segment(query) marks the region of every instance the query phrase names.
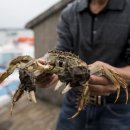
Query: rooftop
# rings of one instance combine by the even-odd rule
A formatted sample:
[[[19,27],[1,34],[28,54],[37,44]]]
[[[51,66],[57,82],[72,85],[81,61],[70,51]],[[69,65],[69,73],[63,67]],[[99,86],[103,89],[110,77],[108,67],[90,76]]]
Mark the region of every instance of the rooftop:
[[[50,8],[44,12],[42,13],[38,16],[29,22],[27,23],[25,27],[28,28],[32,28],[36,26],[38,24],[42,22],[52,15],[54,14],[65,7],[70,1],[71,3],[71,0],[61,0],[61,1],[57,3]]]

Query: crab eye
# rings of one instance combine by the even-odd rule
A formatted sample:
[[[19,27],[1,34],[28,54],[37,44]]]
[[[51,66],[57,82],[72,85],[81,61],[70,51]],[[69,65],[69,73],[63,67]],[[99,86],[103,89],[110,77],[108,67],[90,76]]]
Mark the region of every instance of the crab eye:
[[[61,67],[65,67],[66,63],[64,61],[60,60],[57,61],[57,66]]]

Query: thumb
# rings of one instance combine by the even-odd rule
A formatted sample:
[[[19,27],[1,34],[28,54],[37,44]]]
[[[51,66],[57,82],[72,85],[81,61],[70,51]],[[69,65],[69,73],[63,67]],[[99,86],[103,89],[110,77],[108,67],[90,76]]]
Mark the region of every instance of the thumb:
[[[44,58],[40,57],[42,58],[37,59],[38,62],[42,64],[46,64],[46,60],[45,62]]]

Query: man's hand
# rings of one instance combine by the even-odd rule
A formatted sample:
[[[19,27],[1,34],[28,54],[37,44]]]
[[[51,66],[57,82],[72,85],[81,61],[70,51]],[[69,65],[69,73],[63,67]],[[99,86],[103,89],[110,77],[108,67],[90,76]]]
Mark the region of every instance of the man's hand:
[[[98,95],[96,96],[101,95],[109,95],[117,90],[117,89],[112,82],[103,76],[97,76],[93,74],[91,74],[89,84],[90,94],[93,95]],[[89,65],[90,73],[94,66],[95,67],[97,65],[104,65],[110,69],[116,72],[116,69],[108,64],[98,61],[96,62],[92,63],[94,64]]]
[[[52,75],[49,74],[47,75],[46,76],[42,81],[36,83],[38,87],[44,88],[49,87],[55,84],[55,82],[56,84],[58,80],[58,76],[54,74]],[[36,60],[42,64],[46,64],[46,63],[43,57]]]
[[[91,96],[92,95],[100,96],[98,95],[106,95],[107,96],[116,91],[117,89],[118,88],[114,87],[113,82],[112,84],[109,80],[102,76],[98,77],[100,76],[91,75],[89,83],[89,88]]]

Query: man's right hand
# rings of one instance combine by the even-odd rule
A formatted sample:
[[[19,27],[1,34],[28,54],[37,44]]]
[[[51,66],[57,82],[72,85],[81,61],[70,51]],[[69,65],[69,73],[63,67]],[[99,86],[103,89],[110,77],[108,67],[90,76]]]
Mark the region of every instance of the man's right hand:
[[[55,74],[51,74],[53,75],[47,74],[49,75],[45,75],[47,76],[43,78],[43,80],[38,81],[40,82],[36,82],[37,86],[43,88],[49,87],[55,84],[55,82],[56,84],[58,80],[58,76]],[[46,64],[46,63],[43,57],[40,58],[36,60],[42,64]]]

